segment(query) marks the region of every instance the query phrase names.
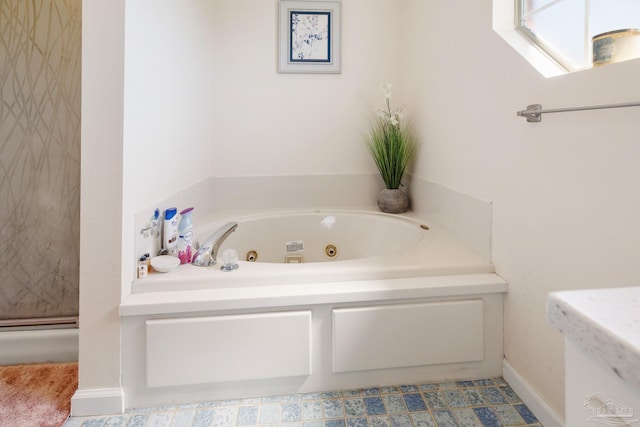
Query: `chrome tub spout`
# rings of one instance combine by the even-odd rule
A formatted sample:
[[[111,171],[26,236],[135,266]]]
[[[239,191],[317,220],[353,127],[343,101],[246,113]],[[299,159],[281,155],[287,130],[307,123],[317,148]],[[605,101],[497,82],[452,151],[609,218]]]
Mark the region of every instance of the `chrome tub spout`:
[[[218,229],[202,243],[200,247],[195,254],[192,261],[192,265],[206,267],[215,265],[219,248],[227,237],[236,230],[238,223],[236,222],[231,222],[224,225]]]

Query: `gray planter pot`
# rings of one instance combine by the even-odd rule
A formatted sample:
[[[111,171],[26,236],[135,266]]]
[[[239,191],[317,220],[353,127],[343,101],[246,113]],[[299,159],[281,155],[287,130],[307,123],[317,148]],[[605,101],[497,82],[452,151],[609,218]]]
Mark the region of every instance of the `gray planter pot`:
[[[406,212],[408,208],[409,200],[408,195],[403,191],[399,189],[383,189],[378,195],[378,206],[381,211],[387,213],[394,213],[394,214]]]

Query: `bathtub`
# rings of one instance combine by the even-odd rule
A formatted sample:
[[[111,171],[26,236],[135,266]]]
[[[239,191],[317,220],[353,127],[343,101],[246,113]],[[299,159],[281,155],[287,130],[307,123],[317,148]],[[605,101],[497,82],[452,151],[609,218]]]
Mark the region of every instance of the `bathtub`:
[[[218,254],[233,247],[239,254],[239,269],[227,272],[213,267],[180,266],[170,273],[154,273],[132,284],[132,293],[119,305],[122,324],[122,381],[127,408],[220,399],[480,377],[502,375],[502,300],[508,284],[493,272],[493,265],[451,237],[445,230],[410,213],[403,215],[390,215],[372,211],[314,210],[219,214],[195,230],[196,240],[203,240],[222,225],[234,220],[239,225],[223,244]]]
[[[133,293],[163,291],[204,289],[272,284],[297,284],[458,274],[493,273],[493,265],[451,238],[443,230],[408,215],[392,215],[369,211],[339,210],[301,210],[295,211],[281,211],[216,218],[195,230],[194,242],[202,242],[218,228],[231,221],[238,222],[238,228],[225,240],[218,253],[218,260],[226,249],[235,249],[239,256],[239,269],[229,272],[220,271],[220,263],[212,267],[201,267],[182,265],[170,273],[155,273],[133,284]],[[253,261],[248,261],[252,253],[256,254]]]
[[[411,219],[367,212],[341,212],[337,211],[317,212],[307,212],[303,211],[245,217],[238,219],[238,229],[226,239],[221,249],[235,248],[244,260],[257,262],[278,263],[336,262],[376,257],[401,253],[425,240],[431,240],[431,234],[427,233],[428,226]],[[198,238],[202,241],[221,224],[216,223],[202,230]]]

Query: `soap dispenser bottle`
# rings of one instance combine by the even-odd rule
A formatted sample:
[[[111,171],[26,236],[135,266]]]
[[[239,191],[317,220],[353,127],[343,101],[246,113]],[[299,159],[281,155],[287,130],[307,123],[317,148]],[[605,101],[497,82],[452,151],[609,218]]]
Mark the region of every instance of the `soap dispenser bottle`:
[[[180,212],[181,219],[178,228],[178,256],[181,264],[187,264],[191,262],[192,256],[192,246],[193,226],[192,213],[194,208],[190,207]]]
[[[168,255],[177,256],[178,234],[178,227],[177,208],[173,207],[165,210],[163,229],[163,248],[167,250]]]

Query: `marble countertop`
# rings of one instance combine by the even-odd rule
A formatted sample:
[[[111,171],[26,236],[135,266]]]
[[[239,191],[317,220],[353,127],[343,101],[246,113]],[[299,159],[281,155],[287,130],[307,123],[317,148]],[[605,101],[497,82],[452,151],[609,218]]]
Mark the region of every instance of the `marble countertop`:
[[[547,301],[547,320],[586,354],[590,354],[606,368],[611,370],[620,378],[640,390],[640,287],[630,287],[626,288],[615,288],[554,292],[549,295]]]

